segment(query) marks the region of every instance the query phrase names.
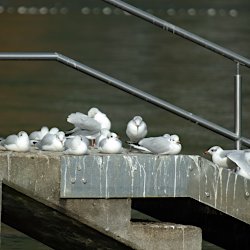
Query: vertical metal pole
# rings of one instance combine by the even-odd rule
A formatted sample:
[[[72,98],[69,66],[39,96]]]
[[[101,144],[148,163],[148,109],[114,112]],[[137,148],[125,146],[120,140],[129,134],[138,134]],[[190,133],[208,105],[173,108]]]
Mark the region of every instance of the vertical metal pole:
[[[240,136],[241,138],[242,120],[242,94],[242,85],[241,76],[239,72],[240,63],[238,61],[237,63],[237,72],[235,76],[234,75],[235,92],[234,90],[235,96],[235,105],[234,118],[235,132],[238,138],[236,141],[236,149],[241,149],[241,143]]]

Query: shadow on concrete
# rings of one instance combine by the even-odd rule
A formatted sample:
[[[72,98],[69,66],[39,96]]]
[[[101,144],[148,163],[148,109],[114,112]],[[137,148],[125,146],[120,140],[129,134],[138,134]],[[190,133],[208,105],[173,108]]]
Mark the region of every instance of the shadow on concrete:
[[[81,223],[49,207],[44,205],[6,185],[3,185],[2,192],[3,190],[2,201],[2,222],[22,232],[54,249],[64,249],[66,250],[81,249],[132,249],[128,247],[88,226]]]
[[[193,225],[202,228],[203,239],[226,249],[250,249],[250,225],[243,222],[221,212],[215,209],[190,198],[166,198],[162,199],[154,198],[149,198],[145,199],[132,199],[132,208],[137,210],[160,221],[170,222],[189,225]],[[136,218],[132,218],[132,220],[137,221],[143,219],[138,217]]]

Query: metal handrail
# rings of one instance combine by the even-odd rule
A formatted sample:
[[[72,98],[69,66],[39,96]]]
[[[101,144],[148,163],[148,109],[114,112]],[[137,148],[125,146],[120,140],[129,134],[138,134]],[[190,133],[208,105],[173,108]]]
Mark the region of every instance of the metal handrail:
[[[45,52],[41,53],[37,52],[7,52],[3,53],[0,53],[0,60],[38,60],[57,61],[76,70],[80,71],[110,85],[115,87],[135,96],[159,107],[169,111],[177,115],[193,122],[199,125],[226,137],[230,139],[235,141],[239,140],[247,146],[250,146],[250,141],[248,138],[242,137],[238,134],[224,128],[218,125],[182,109],[170,103],[138,89],[128,84],[114,78],[96,70],[83,64],[68,57],[63,55],[56,52]]]
[[[123,10],[129,13],[155,25],[161,28],[166,31],[168,31],[185,39],[193,42],[207,49],[236,62],[240,63],[240,64],[250,68],[250,59],[244,57],[223,47],[218,45],[198,36],[179,27],[172,24],[153,15],[147,12],[133,6],[122,1],[118,0],[101,0]]]

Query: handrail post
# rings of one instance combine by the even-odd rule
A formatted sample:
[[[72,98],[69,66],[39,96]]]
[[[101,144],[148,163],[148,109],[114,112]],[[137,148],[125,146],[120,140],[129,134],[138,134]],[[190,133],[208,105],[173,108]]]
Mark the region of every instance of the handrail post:
[[[237,150],[240,150],[241,146],[241,139],[240,141],[242,126],[242,85],[241,76],[239,72],[240,63],[238,61],[237,64],[237,71],[235,76],[234,77],[234,83],[235,91],[234,89],[235,97],[235,103],[234,118],[235,134],[236,134],[238,138],[236,141],[236,145],[235,145]]]

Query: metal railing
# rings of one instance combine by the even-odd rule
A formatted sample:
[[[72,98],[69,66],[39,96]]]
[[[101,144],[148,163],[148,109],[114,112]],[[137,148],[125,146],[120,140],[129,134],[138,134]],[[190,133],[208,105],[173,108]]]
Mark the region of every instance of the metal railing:
[[[239,71],[241,65],[245,66],[249,68],[250,66],[250,60],[242,56],[227,49],[200,37],[181,28],[174,25],[151,14],[135,7],[122,1],[118,0],[102,0],[105,2],[113,5],[125,11],[146,21],[151,23],[156,26],[164,30],[172,33],[197,44],[224,57],[228,58],[236,63],[237,71],[235,78],[235,111],[234,118],[235,134],[237,139],[234,138],[236,142],[236,148],[240,149],[242,141],[244,144],[244,140],[241,138],[242,118],[242,110],[241,91],[242,87],[241,78]]]
[[[182,109],[170,103],[138,89],[130,85],[105,74],[70,58],[56,52],[52,53],[34,53],[30,52],[24,53],[17,53],[6,52],[4,53],[0,53],[0,60],[39,60],[57,61],[76,70],[80,71],[110,85],[122,90],[137,97],[155,105],[171,112],[177,115],[193,122],[199,125],[235,141],[240,139],[245,145],[250,146],[250,140],[243,137],[239,137],[239,135],[218,125]]]
[[[250,61],[249,59],[242,56],[223,47],[211,42],[196,35],[159,18],[147,12],[137,8],[122,1],[118,0],[101,0],[123,10],[148,22],[149,22],[165,31],[167,31],[179,36],[187,40],[189,40],[201,46],[236,62],[249,68],[250,68]]]
[[[61,54],[54,52],[49,53],[43,52],[44,53],[34,52],[19,52],[15,53],[11,52],[0,53],[0,60],[40,60],[57,61],[76,70],[80,71],[97,79],[148,102],[175,114],[223,136],[232,140],[236,141],[236,147],[239,149],[242,143],[250,147],[250,139],[241,136],[241,119],[242,121],[241,112],[241,77],[239,73],[240,64],[250,68],[250,60],[226,49],[190,33],[154,16],[146,12],[118,0],[102,0],[111,4],[158,26],[173,33],[181,36],[186,39],[190,40],[204,47],[236,62],[237,68],[237,72],[235,76],[235,132],[233,132],[205,119],[195,115],[163,100],[114,78]]]

